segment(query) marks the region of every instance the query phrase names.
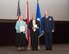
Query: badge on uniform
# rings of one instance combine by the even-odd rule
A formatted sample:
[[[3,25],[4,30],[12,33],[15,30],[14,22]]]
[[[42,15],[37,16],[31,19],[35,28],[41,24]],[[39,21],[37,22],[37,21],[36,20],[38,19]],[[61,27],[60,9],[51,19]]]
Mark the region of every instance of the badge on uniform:
[[[53,20],[51,19],[50,17],[49,21]]]

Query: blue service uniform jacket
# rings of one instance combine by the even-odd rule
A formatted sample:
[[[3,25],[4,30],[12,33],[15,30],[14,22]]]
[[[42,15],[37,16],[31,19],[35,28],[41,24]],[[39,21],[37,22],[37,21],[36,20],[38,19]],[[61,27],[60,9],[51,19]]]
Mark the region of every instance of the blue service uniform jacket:
[[[55,29],[54,21],[52,16],[48,16],[48,18],[44,17],[42,19],[42,30],[45,32],[52,32],[53,29]]]

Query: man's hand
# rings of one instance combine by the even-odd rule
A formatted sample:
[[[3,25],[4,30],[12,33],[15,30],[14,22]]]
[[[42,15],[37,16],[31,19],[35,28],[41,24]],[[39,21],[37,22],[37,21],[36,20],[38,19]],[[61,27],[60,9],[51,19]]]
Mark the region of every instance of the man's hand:
[[[54,29],[51,31],[54,32]]]
[[[44,31],[42,31],[42,34],[44,34]]]

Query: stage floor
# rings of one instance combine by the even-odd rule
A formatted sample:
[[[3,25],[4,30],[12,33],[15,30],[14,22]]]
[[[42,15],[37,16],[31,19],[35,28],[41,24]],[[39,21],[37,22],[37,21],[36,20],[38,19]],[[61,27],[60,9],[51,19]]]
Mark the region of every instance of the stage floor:
[[[44,50],[45,48],[45,46],[43,45],[41,45],[41,49],[39,51],[35,51],[29,50],[31,51],[28,50],[24,51],[20,51],[20,52],[16,50],[16,47],[14,46],[0,46],[0,54],[69,54],[69,44],[54,44],[53,46],[53,50],[52,51],[48,51]]]

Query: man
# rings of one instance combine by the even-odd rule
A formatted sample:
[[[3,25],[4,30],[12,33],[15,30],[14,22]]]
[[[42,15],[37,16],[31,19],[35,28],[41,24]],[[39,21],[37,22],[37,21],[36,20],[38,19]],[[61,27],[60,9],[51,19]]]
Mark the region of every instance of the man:
[[[29,23],[28,28],[30,29],[30,33],[31,39],[32,50],[38,50],[38,41],[39,31],[40,25],[39,21],[36,20],[36,17],[34,13],[32,16],[32,19]]]
[[[22,19],[24,19],[23,16],[20,16],[17,22],[16,23],[15,27],[16,31],[16,39],[18,50],[17,48],[18,51],[25,50],[26,44],[26,36],[25,38],[26,30],[26,24],[24,20]]]
[[[54,27],[55,29],[53,17],[48,15],[48,11],[46,9],[45,14],[45,15],[42,19],[42,29],[43,31],[41,32],[44,32],[44,38],[45,42],[46,50],[52,50],[52,32],[54,32]]]

